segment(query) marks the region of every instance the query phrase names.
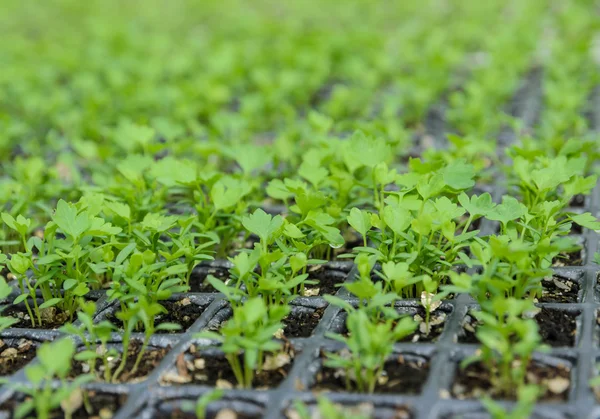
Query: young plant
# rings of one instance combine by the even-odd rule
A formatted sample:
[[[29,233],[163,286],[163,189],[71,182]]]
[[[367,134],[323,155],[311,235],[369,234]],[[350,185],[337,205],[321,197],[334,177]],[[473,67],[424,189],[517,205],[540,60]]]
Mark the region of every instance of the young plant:
[[[346,344],[348,353],[327,353],[324,365],[331,368],[344,370],[347,391],[356,388],[360,392],[373,393],[378,381],[382,374],[386,360],[392,354],[394,345],[397,341],[413,333],[418,326],[410,317],[405,317],[396,322],[391,319],[375,322],[368,315],[365,310],[359,309],[348,313],[346,323],[348,331],[348,337],[334,334],[328,336]]]
[[[488,397],[482,398],[482,403],[486,408],[492,419],[519,419],[531,417],[532,412],[535,406],[537,399],[540,394],[540,390],[539,386],[529,384],[521,386],[517,389],[517,402],[510,412],[509,412],[501,405]]]
[[[128,303],[126,309],[116,313],[117,318],[123,322],[122,346],[121,361],[112,374],[111,382],[116,382],[126,366],[129,354],[132,333],[141,325],[144,331],[144,338],[133,366],[129,371],[130,375],[134,375],[140,364],[147,349],[150,339],[157,331],[164,330],[177,330],[182,327],[178,324],[165,322],[155,325],[155,319],[156,315],[167,312],[165,308],[157,303],[149,301],[145,297],[140,297],[139,300]]]
[[[25,368],[25,375],[28,381],[27,383],[20,383],[10,382],[9,386],[15,390],[26,395],[26,400],[18,405],[14,413],[16,419],[27,417],[34,411],[37,418],[44,419],[50,419],[54,410],[62,407],[65,418],[70,419],[76,409],[70,401],[77,393],[81,393],[81,386],[94,379],[90,374],[80,375],[72,380],[67,380],[71,367],[72,358],[75,352],[75,345],[71,339],[64,338],[52,343],[44,343],[37,349],[37,357],[40,362],[29,365]],[[59,381],[59,385],[53,385],[55,380]]]
[[[264,363],[265,353],[281,350],[281,343],[273,339],[274,334],[282,327],[282,319],[289,313],[290,309],[288,305],[279,305],[267,306],[261,297],[247,299],[243,306],[233,306],[233,317],[223,325],[218,333],[205,331],[195,336],[199,338],[212,339],[221,343],[220,348],[225,354],[240,387],[251,388],[256,372],[260,371]]]
[[[111,348],[108,344],[111,338],[112,333],[119,329],[109,321],[105,320],[94,324],[93,317],[96,311],[96,303],[92,301],[82,301],[79,304],[81,310],[76,314],[81,325],[77,327],[72,324],[67,324],[60,329],[64,332],[79,337],[84,345],[86,349],[75,354],[74,359],[78,361],[87,362],[90,367],[90,371],[96,374],[96,362],[101,361],[104,371],[103,378],[105,382],[110,382],[112,374],[110,363],[110,359],[116,358],[120,355],[115,348]]]
[[[536,310],[531,300],[522,300],[497,296],[486,303],[482,310],[472,313],[482,324],[477,327],[476,335],[482,346],[481,351],[460,363],[463,368],[474,362],[479,361],[485,365],[490,374],[492,388],[502,396],[512,396],[518,388],[523,387],[526,383],[526,375],[534,352],[544,350],[535,320],[526,317]]]

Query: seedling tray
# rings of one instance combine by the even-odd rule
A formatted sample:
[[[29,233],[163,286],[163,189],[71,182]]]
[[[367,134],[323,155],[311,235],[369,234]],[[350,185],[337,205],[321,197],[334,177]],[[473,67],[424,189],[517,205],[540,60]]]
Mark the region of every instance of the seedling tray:
[[[443,314],[444,318],[431,339],[414,338],[396,344],[390,362],[401,365],[404,378],[410,376],[410,383],[400,391],[380,392],[371,395],[336,391],[326,392],[330,400],[348,406],[365,405],[374,418],[476,418],[488,416],[477,398],[462,397],[457,382],[459,362],[477,350],[477,345],[467,338],[468,312],[478,306],[468,295],[457,295],[445,301],[433,314]],[[579,418],[600,416],[594,393],[587,381],[596,374],[596,365],[600,360],[598,315],[600,306],[599,268],[591,258],[598,249],[598,234],[585,230],[579,237],[584,246],[581,266],[560,266],[554,268],[556,282],[569,281],[575,289],[563,298],[549,297],[547,302],[539,302],[537,307],[561,314],[572,320],[567,344],[560,340],[547,353],[535,355],[536,364],[567,372],[568,386],[557,391],[552,401],[540,401],[535,407],[534,418]],[[195,332],[216,327],[232,314],[223,295],[212,292],[193,292],[171,296],[172,303],[187,299],[186,304],[195,304],[197,315],[187,330],[177,333],[155,334],[150,341],[150,348],[167,348],[166,353],[144,379],[115,384],[95,382],[84,387],[89,391],[110,396],[123,402],[114,418],[133,418],[194,417],[187,409],[201,396],[212,390],[210,386],[194,384],[181,377],[178,365],[192,347],[199,348],[211,342],[194,338]],[[322,364],[323,352],[341,350],[343,345],[328,338],[327,332],[340,332],[343,328],[343,314],[337,307],[329,306],[322,296],[308,296],[295,299],[291,315],[305,319],[315,315],[313,330],[305,328],[299,331],[300,337],[286,338],[294,353],[289,370],[279,384],[270,388],[250,390],[228,389],[222,399],[209,405],[209,417],[224,408],[231,409],[245,418],[273,418],[290,417],[294,401],[299,399],[314,409],[318,395],[312,388],[324,377]],[[509,110],[521,118],[525,127],[534,126],[540,109],[540,73],[534,71],[515,96]],[[55,330],[36,330],[24,328],[11,328],[0,334],[6,345],[13,346],[23,339],[31,341],[33,345],[57,339],[62,334]],[[200,264],[191,279],[197,287],[207,274],[229,269],[229,262],[223,260]],[[347,262],[329,262],[323,269],[332,270],[345,281],[354,281],[357,269]],[[600,211],[600,189],[597,184],[592,195],[576,205],[575,211],[587,211],[597,215]],[[98,293],[98,309],[94,321],[101,321],[114,313],[115,308],[102,293]],[[590,100],[594,111],[590,119],[594,129],[600,128],[600,93],[596,90]],[[420,308],[417,300],[405,300],[395,304],[398,311],[414,315]],[[16,397],[9,384],[0,388],[0,405],[6,406]],[[434,122],[435,139],[440,147],[444,147],[444,129],[439,126],[439,118],[431,118]],[[514,140],[514,133],[507,129],[499,134],[500,142],[499,152]],[[493,222],[484,220],[480,227],[482,236],[496,230]],[[505,192],[500,186],[484,186],[490,189],[496,202]],[[10,382],[25,382],[23,368],[9,377]],[[343,289],[339,289],[337,295],[351,303],[357,302]],[[0,409],[0,417],[10,417],[10,409]],[[121,337],[115,332],[112,342],[118,347]],[[514,402],[500,401],[509,407]],[[141,339],[142,334],[134,334],[133,338]],[[439,104],[435,109],[436,115],[440,112]]]

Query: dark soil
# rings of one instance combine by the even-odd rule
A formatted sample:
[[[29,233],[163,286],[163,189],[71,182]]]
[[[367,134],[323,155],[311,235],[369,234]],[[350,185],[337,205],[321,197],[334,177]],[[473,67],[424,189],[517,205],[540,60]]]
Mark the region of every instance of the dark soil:
[[[35,357],[37,348],[32,341],[21,339],[19,342],[11,345],[7,345],[2,341],[0,347],[0,376],[8,376],[15,373],[30,362]]]
[[[558,347],[573,346],[575,342],[576,324],[576,317],[581,313],[575,312],[558,310],[554,309],[543,308],[535,317],[543,343],[547,344],[553,347]],[[463,322],[463,329],[458,335],[458,342],[465,344],[478,344],[479,342],[475,334],[475,329],[478,321],[468,314]]]
[[[237,381],[228,361],[223,354],[213,354],[209,355],[201,352],[197,352],[194,345],[185,353],[180,355],[176,362],[176,374],[167,373],[163,375],[162,380],[167,383],[171,384],[176,383],[187,383],[211,386],[215,386],[219,388],[233,388],[237,386]],[[287,350],[283,355],[289,357],[289,362],[274,369],[263,369],[255,374],[252,386],[255,389],[267,389],[277,387],[287,376],[293,364],[293,350]],[[243,366],[243,358],[241,355],[240,360]]]
[[[301,337],[303,338],[310,337],[318,324],[325,310],[325,307],[314,310],[306,309],[291,314],[284,319],[283,318],[284,328],[284,335],[288,338],[297,338]]]
[[[250,413],[240,412],[229,409],[223,409],[211,412],[210,407],[206,413],[206,419],[214,419],[218,416],[222,417],[240,419],[261,419],[264,415],[261,413]],[[179,409],[161,409],[152,417],[156,418],[183,419],[196,419],[197,417],[194,412],[189,412]],[[226,416],[225,413],[228,413],[231,412],[231,416]]]
[[[580,287],[578,282],[554,276],[549,280],[542,281],[543,290],[542,295],[538,300],[539,302],[546,303],[578,303],[578,294]]]
[[[308,279],[311,280],[318,281],[318,283],[314,285],[307,285],[306,288],[305,295],[315,295],[336,294],[339,289],[339,287],[346,279],[348,272],[333,269],[329,269],[321,265],[317,265],[313,269],[309,269],[308,273],[309,275]],[[318,287],[318,293],[311,293],[310,291],[312,288],[315,292]]]
[[[11,327],[20,328],[39,329],[50,330],[59,328],[69,320],[68,314],[54,307],[47,308],[42,310],[42,323],[41,327],[38,323],[37,316],[35,319],[35,325],[32,325],[32,323],[28,313],[25,307],[21,308],[20,306],[11,306],[1,313],[4,316],[14,317],[20,321]],[[33,314],[35,315],[32,304],[30,304]]]
[[[190,278],[190,292],[203,293],[214,293],[219,292],[211,285],[206,280],[207,276],[211,275],[215,277],[224,281],[229,278],[229,273],[228,269],[219,267],[205,267],[203,266],[198,269],[194,270]]]
[[[451,388],[451,392],[453,396],[459,399],[480,398],[487,395],[496,398],[503,398],[515,400],[515,394],[501,394],[497,388],[492,385],[489,370],[481,363],[477,362],[470,365],[463,369],[458,367],[454,382]],[[541,385],[544,391],[539,400],[542,401],[566,401],[568,396],[568,392],[570,385],[570,370],[567,365],[551,366],[534,362],[529,365],[526,381],[529,384],[536,384]]]
[[[384,368],[385,373],[376,386],[375,393],[414,394],[419,394],[427,378],[429,371],[429,364],[423,361],[409,360],[400,355],[396,358],[385,363]],[[342,371],[326,367],[324,367],[316,374],[316,383],[313,385],[312,390],[323,391],[350,391],[346,387],[346,381]],[[353,389],[351,391],[357,391]]]
[[[141,381],[151,373],[170,349],[170,347],[164,348],[149,348],[145,351],[141,361],[135,373],[131,372],[142,345],[142,341],[132,340],[129,345],[128,356],[125,368],[118,378],[118,382],[124,383],[129,382],[137,382]],[[72,369],[69,377],[73,378],[89,372],[88,368],[84,368],[85,363],[81,361],[72,360]],[[97,379],[104,380],[104,369],[102,361],[96,361],[95,370]],[[120,357],[114,361],[113,372],[117,368],[120,361]]]
[[[477,324],[477,320],[468,313],[463,320],[463,325],[462,329],[458,333],[458,343],[467,344],[478,344],[479,342],[475,334]]]
[[[578,235],[583,234],[583,227],[576,223],[572,223],[571,226],[571,228],[569,234],[574,235]]]
[[[539,332],[543,340],[543,342],[553,347],[573,346],[575,342],[576,326],[576,318],[581,312],[563,311],[545,308],[542,308],[535,318],[539,327]]]
[[[562,252],[557,256],[553,258],[552,263],[552,267],[575,266],[583,266],[583,261],[582,250],[581,249],[571,252]]]
[[[198,305],[192,302],[187,298],[177,301],[160,301],[160,303],[168,312],[155,316],[155,327],[162,323],[173,323],[181,325],[182,328],[178,330],[164,330],[156,331],[157,334],[182,333],[189,329],[193,324],[202,314],[208,305]],[[114,313],[110,313],[105,318],[113,323],[113,324],[121,326],[122,322],[118,319]]]
[[[569,206],[572,207],[584,207],[585,203],[585,196],[581,194],[578,194],[574,196],[569,203]]]
[[[104,393],[92,390],[87,390],[87,396],[89,397],[90,411],[87,411],[83,405],[76,410],[72,415],[72,419],[108,418],[112,417],[125,403],[127,399],[127,395]],[[14,412],[20,401],[24,398],[17,396],[17,400],[12,399],[4,403],[0,408],[0,413],[6,413],[8,417],[12,418]],[[60,419],[65,417],[64,412],[60,409],[55,409],[50,416],[51,419]],[[26,418],[35,418],[35,414],[30,414]]]
[[[443,311],[439,310],[430,314],[429,333],[427,331],[425,320],[425,310],[421,307],[419,307],[415,309],[415,314],[409,314],[413,319],[419,323],[419,326],[415,332],[400,340],[400,342],[408,342],[419,343],[436,342],[442,334],[445,324],[447,314]],[[349,336],[345,321],[347,314],[343,312],[338,315],[339,320],[336,320],[343,325],[342,326],[339,333],[345,336]]]

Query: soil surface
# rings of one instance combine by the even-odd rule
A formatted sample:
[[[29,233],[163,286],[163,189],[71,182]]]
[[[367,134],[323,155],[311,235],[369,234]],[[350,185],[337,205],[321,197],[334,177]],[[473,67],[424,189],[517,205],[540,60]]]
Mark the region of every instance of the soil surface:
[[[254,413],[240,412],[230,409],[221,409],[217,411],[211,410],[209,407],[206,413],[206,419],[261,419],[264,415],[260,413]],[[193,411],[185,411],[181,409],[167,409],[163,408],[158,410],[154,417],[158,418],[181,419],[196,419],[197,417]]]
[[[558,347],[573,346],[575,342],[576,324],[576,317],[581,313],[544,308],[539,312],[535,317],[543,343],[547,344],[553,347]],[[463,328],[458,337],[458,342],[465,344],[478,344],[479,342],[475,334],[475,329],[477,325],[476,319],[468,314],[463,321]]]
[[[583,264],[582,250],[581,249],[571,252],[562,252],[557,256],[553,258],[552,263],[552,267],[575,266],[582,266]]]
[[[206,385],[224,389],[229,389],[237,387],[238,382],[224,354],[207,354],[197,351],[194,345],[187,352],[179,355],[176,362],[175,371],[165,373],[161,379],[164,383],[173,384],[181,384],[186,383]],[[291,348],[286,348],[283,352],[274,357],[269,354],[265,355],[265,363],[260,371],[256,372],[252,384],[253,389],[267,389],[277,387],[287,376],[292,366],[294,353]],[[240,355],[240,360],[243,366],[243,357]]]
[[[218,292],[206,279],[209,274],[219,279],[224,281],[229,278],[229,273],[228,269],[219,267],[200,267],[199,269],[193,272],[190,278],[190,292],[205,293],[214,293]]]
[[[129,346],[128,355],[125,368],[118,378],[118,382],[122,383],[143,381],[155,368],[170,349],[170,347],[164,348],[149,348],[145,351],[141,361],[136,371],[132,374],[132,370],[143,343],[137,340],[132,340]],[[89,372],[89,365],[85,362],[72,360],[72,369],[69,377],[72,378]],[[96,378],[104,381],[104,367],[102,361],[98,360],[95,365]],[[111,362],[112,372],[117,368],[122,358],[118,357]]]
[[[11,306],[1,313],[4,316],[14,317],[20,321],[10,327],[18,328],[41,329],[50,330],[59,328],[69,320],[68,314],[60,310],[55,307],[51,307],[41,310],[42,324],[40,327],[36,316],[35,321],[35,325],[32,325],[31,319],[26,309],[18,306]],[[30,304],[33,314],[35,315],[32,304]]]
[[[585,203],[585,196],[581,194],[578,194],[574,196],[573,197],[569,203],[569,206],[572,207],[584,207]]]
[[[310,280],[318,281],[318,283],[313,285],[306,285],[305,295],[317,295],[321,296],[327,294],[336,294],[340,287],[339,287],[346,279],[348,272],[334,269],[329,269],[321,265],[318,265],[313,268],[308,270],[309,277],[307,278]]]
[[[111,418],[125,403],[127,399],[127,395],[104,393],[91,390],[86,392],[89,399],[89,404],[86,408],[82,401],[78,408],[72,414],[72,419],[94,419]],[[23,398],[18,396],[19,401],[12,399],[0,406],[0,414],[6,412],[8,417],[12,417],[13,412]],[[61,419],[65,417],[63,409],[56,409],[50,413],[50,419]],[[27,418],[36,418],[34,413],[27,416]]]
[[[157,334],[182,333],[186,331],[202,314],[208,305],[198,305],[190,301],[189,298],[184,298],[178,301],[160,301],[160,303],[168,312],[155,316],[155,327],[162,323],[173,323],[181,325],[181,329],[177,330],[164,330],[156,331]],[[115,313],[110,313],[105,318],[121,328],[122,325],[122,321],[116,317]]]
[[[311,336],[313,331],[317,326],[325,310],[325,306],[312,311],[304,310],[293,313],[283,319],[284,326],[284,334],[286,338],[296,338],[300,337],[305,338]]]
[[[429,363],[415,360],[408,360],[401,355],[394,359],[387,361],[384,365],[384,373],[378,382],[375,388],[375,393],[419,394],[427,378],[429,371]],[[321,391],[335,391],[337,392],[356,391],[354,387],[349,391],[346,387],[345,372],[342,370],[324,367],[316,374],[316,383],[313,385],[312,390]]]
[[[502,394],[491,383],[490,371],[481,363],[477,362],[470,365],[463,369],[458,366],[455,378],[455,380],[451,388],[451,395],[459,399],[480,398],[487,395],[496,398],[503,398],[514,400],[516,395],[514,394]],[[566,401],[568,396],[568,392],[570,385],[570,370],[567,365],[551,366],[534,362],[529,366],[526,378],[527,384],[536,384],[541,385],[544,391],[539,400],[540,401]]]
[[[0,376],[8,376],[15,373],[30,362],[35,357],[37,348],[31,340],[21,339],[18,343],[7,345],[4,341],[0,340]]]
[[[543,289],[542,296],[537,300],[542,303],[578,303],[578,294],[580,287],[578,282],[554,276],[548,280],[543,280],[542,283]]]
[[[535,318],[539,327],[539,332],[542,337],[543,342],[553,347],[573,346],[575,342],[576,324],[576,318],[580,313],[577,312],[563,311],[545,308],[542,308]]]

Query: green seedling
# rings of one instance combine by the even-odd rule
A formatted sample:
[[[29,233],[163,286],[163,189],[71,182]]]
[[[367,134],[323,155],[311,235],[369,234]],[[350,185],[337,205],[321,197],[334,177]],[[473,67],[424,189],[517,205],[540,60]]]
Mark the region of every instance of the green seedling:
[[[346,344],[348,348],[349,354],[327,353],[324,365],[328,367],[344,371],[347,391],[356,388],[360,392],[373,393],[380,377],[384,370],[385,362],[392,353],[394,343],[416,331],[417,325],[412,319],[405,317],[396,322],[390,319],[374,322],[365,311],[360,309],[349,312],[346,322],[349,337],[333,334],[328,336]]]
[[[289,313],[290,307],[277,305],[267,306],[262,298],[256,297],[247,300],[243,306],[233,307],[233,317],[224,324],[218,333],[212,332],[203,332],[195,336],[202,338],[212,339],[221,343],[220,349],[224,352],[240,387],[251,388],[256,372],[261,370],[266,352],[275,352],[281,349],[281,343],[274,340],[273,336],[282,326],[281,320]]]

